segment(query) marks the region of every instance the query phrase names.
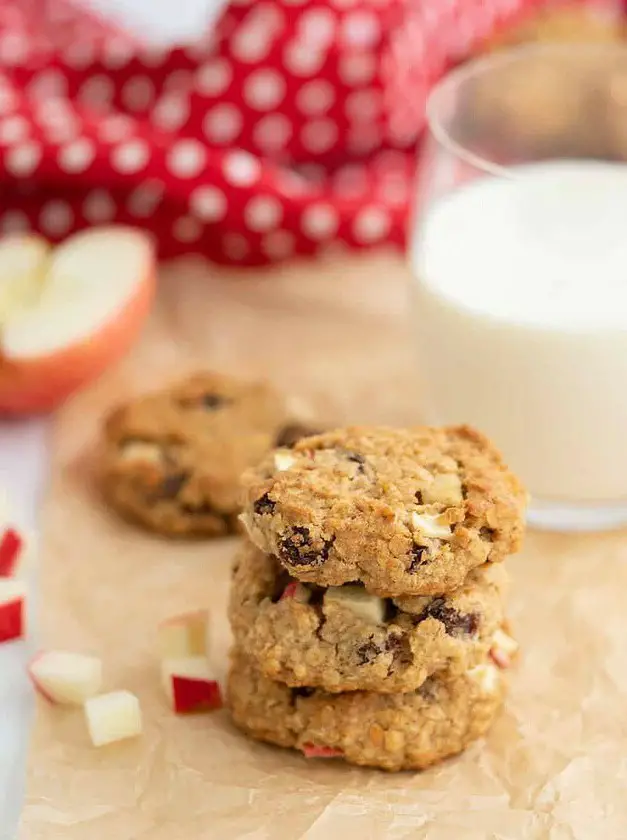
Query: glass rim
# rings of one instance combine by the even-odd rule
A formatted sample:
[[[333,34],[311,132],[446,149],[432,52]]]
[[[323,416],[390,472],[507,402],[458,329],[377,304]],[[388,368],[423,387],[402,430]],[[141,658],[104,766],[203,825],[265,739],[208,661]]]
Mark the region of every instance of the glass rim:
[[[515,174],[512,167],[502,165],[474,152],[457,142],[438,116],[441,99],[452,89],[489,70],[510,65],[526,55],[553,54],[574,55],[578,53],[600,53],[606,56],[613,54],[627,56],[627,43],[622,42],[610,43],[589,43],[585,42],[557,43],[544,42],[518,45],[504,49],[492,54],[472,59],[448,71],[436,84],[428,95],[425,108],[426,126],[435,141],[459,160],[487,174],[513,178]]]

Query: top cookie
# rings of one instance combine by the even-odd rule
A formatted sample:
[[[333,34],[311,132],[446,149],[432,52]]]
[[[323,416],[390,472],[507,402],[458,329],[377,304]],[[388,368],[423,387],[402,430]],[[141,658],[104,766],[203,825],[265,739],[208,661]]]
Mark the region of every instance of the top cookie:
[[[487,438],[472,429],[462,426],[451,428],[420,427],[406,430],[354,427],[302,439],[290,450],[277,450],[243,476],[245,503],[242,519],[253,542],[265,553],[274,554],[295,578],[326,587],[361,581],[370,592],[385,597],[445,593],[460,586],[470,570],[487,561],[498,562],[521,547],[526,492]]]
[[[288,426],[282,399],[267,384],[241,381],[212,372],[200,372],[159,391],[141,396],[118,408],[110,415],[105,424],[101,482],[106,499],[122,513],[162,534],[194,534],[217,535],[233,530],[239,510],[240,493],[239,478],[243,470],[255,464],[274,446],[284,443],[286,430],[293,436],[298,433]]]

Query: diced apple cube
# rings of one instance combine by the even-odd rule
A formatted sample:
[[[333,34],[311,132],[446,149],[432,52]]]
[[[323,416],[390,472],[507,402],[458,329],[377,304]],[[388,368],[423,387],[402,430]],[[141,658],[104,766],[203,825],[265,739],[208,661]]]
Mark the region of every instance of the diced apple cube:
[[[23,549],[23,540],[20,534],[13,528],[9,527],[4,532],[0,540],[0,577],[12,577],[16,572],[20,555]]]
[[[385,604],[383,599],[369,593],[363,588],[352,585],[346,585],[337,587],[330,587],[326,590],[323,600],[325,607],[338,607],[348,609],[363,620],[376,624],[383,623],[385,614]]]
[[[443,522],[440,515],[424,514],[419,514],[412,511],[411,520],[413,529],[427,537],[441,539],[447,539],[451,537],[453,533],[451,527],[447,523]]]
[[[142,733],[142,718],[138,697],[129,691],[121,690],[93,697],[86,701],[84,707],[88,731],[93,745],[98,747],[137,736]]]
[[[153,443],[146,441],[137,441],[129,441],[123,444],[121,448],[121,456],[124,461],[143,462],[155,464],[160,464],[163,460],[163,453],[160,447]]]
[[[65,651],[49,651],[38,654],[29,666],[29,674],[37,690],[52,703],[68,705],[83,705],[88,699],[97,695],[102,688],[102,661],[97,657]]]
[[[208,643],[208,610],[198,610],[172,617],[161,623],[158,629],[160,654],[162,659],[178,659],[188,657],[201,657],[206,656]]]
[[[178,714],[214,710],[222,707],[223,703],[219,684],[211,672],[206,657],[189,657],[181,659],[165,660],[162,664],[161,671],[163,687],[172,709]]]
[[[335,758],[344,756],[342,750],[326,746],[321,746],[310,743],[306,743],[302,745],[301,749],[305,757],[310,758]]]
[[[280,600],[288,600],[292,599],[300,603],[308,603],[311,597],[311,590],[300,582],[293,581],[288,583],[280,597]]]
[[[500,649],[508,655],[513,656],[517,653],[519,646],[518,642],[512,637],[501,629],[498,629],[493,636],[493,642],[494,646]]]
[[[24,637],[25,632],[26,618],[26,598],[27,590],[25,582],[12,578],[0,578],[0,642],[6,642]]]
[[[276,471],[287,471],[296,461],[293,455],[292,455],[287,452],[277,451],[274,456],[274,463]]]
[[[498,670],[494,665],[488,664],[483,664],[471,668],[467,673],[469,677],[478,683],[482,691],[489,694],[496,692],[500,681]]]
[[[439,503],[449,505],[454,505],[459,503],[463,500],[462,487],[460,477],[455,473],[442,473],[435,476],[432,482],[421,491],[423,501],[428,504],[433,503]]]

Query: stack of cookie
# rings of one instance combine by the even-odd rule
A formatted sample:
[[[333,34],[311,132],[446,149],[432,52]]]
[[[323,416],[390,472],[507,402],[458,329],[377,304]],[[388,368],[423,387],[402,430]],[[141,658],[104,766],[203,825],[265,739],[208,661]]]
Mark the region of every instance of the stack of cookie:
[[[301,750],[308,756],[340,756],[352,763],[393,770],[422,768],[462,750],[487,730],[502,702],[505,689],[503,671],[517,647],[505,630],[505,573],[499,562],[519,548],[523,531],[525,492],[488,440],[468,427],[445,429],[423,428],[408,430],[353,428],[301,439],[291,450],[278,449],[244,476],[245,504],[242,519],[249,536],[235,563],[230,609],[235,641],[229,684],[229,703],[235,723],[254,738]]]

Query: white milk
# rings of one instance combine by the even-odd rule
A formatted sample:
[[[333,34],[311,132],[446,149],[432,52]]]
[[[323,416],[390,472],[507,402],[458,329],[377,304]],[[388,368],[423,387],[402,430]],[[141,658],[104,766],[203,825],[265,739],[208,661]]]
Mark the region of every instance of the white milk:
[[[481,177],[441,198],[421,219],[412,260],[416,278],[415,328],[420,348],[428,422],[440,423],[470,422],[494,439],[535,498],[564,502],[627,501],[627,165],[584,161],[558,161],[515,167],[512,178]]]

